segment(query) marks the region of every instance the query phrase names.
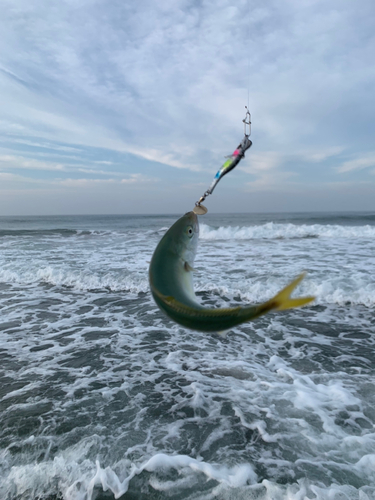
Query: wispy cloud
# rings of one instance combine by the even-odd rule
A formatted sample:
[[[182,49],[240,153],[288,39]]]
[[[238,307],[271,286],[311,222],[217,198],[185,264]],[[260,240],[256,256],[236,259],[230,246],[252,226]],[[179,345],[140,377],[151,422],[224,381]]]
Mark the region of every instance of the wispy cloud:
[[[8,169],[22,168],[39,172],[69,172],[69,178],[76,182],[74,171],[90,183],[95,175],[95,162],[99,165],[98,178],[108,168],[107,179],[125,179],[135,172],[147,176],[157,162],[157,174],[171,183],[170,166],[184,183],[194,175],[217,171],[225,154],[229,154],[241,139],[243,114],[249,91],[253,123],[253,146],[240,168],[257,178],[259,189],[278,177],[281,188],[289,178],[318,176],[322,182],[331,182],[331,174],[366,170],[370,173],[375,127],[375,71],[370,62],[375,52],[373,21],[374,8],[372,0],[362,0],[361,7],[351,2],[317,0],[312,2],[265,0],[261,6],[254,0],[189,2],[182,0],[163,2],[107,2],[103,0],[88,0],[74,4],[69,0],[59,2],[18,0],[3,2],[0,20],[0,93],[2,97],[0,116],[1,140],[10,155],[19,160],[8,160]],[[306,167],[312,162],[325,166],[314,174]],[[115,169],[124,164],[124,176]]]
[[[72,173],[72,172],[108,176],[123,176],[125,172],[118,171],[104,170],[96,168],[85,168],[85,163],[91,163],[81,158],[81,163],[65,163],[65,164],[46,161],[42,161],[38,159],[31,159],[20,156],[8,155],[0,155],[0,171],[19,170],[46,171],[59,173],[63,172]],[[113,162],[91,162],[92,164],[105,165],[113,165]],[[139,174],[133,174],[136,177],[141,175]],[[72,157],[75,159],[79,159],[76,157]],[[68,159],[73,159],[69,156]]]
[[[111,178],[107,179],[96,178],[92,179],[83,178],[79,179],[71,179],[73,178],[54,180],[56,181],[51,181],[51,184],[62,186],[71,187],[89,187],[95,185],[100,185],[102,186],[108,184],[145,184],[158,182],[158,179],[147,177],[140,174],[133,174],[127,178],[117,179]]]
[[[299,154],[305,160],[319,163],[334,157],[336,157],[341,154],[345,150],[345,146],[332,146],[334,147],[323,148],[316,150],[309,150]]]
[[[239,164],[241,165],[237,168],[247,173],[258,173],[276,169],[285,161],[285,156],[279,153],[270,151],[272,152],[257,153],[253,154],[249,152],[246,156],[250,159],[246,164]]]
[[[357,170],[361,170],[375,166],[375,153],[370,153],[363,156],[358,157],[354,159],[343,162],[339,167],[336,168],[337,172],[342,173],[352,172]]]
[[[65,152],[79,152],[82,150],[76,147],[60,145],[52,142],[41,142],[19,138],[8,136],[2,138],[8,142],[23,145],[31,146],[34,148],[40,148]]]
[[[20,182],[24,186],[38,184],[36,185],[47,187],[86,187],[95,186],[118,185],[139,185],[152,184],[159,181],[157,178],[149,177],[139,174],[133,174],[125,178],[79,178],[66,178],[44,179],[37,179],[32,177],[6,172],[0,172],[0,179],[3,187],[6,182],[12,182],[10,183]]]
[[[7,155],[0,155],[0,170],[5,168],[10,169],[24,169],[33,170],[56,171],[62,171],[67,170],[65,166],[59,163],[46,162],[34,159],[26,158],[21,156]]]
[[[264,172],[260,175],[253,181],[250,183],[246,183],[245,191],[250,192],[266,192],[275,191],[280,192],[281,189],[290,189],[291,185],[290,179],[292,179],[297,175],[292,172],[287,172]]]

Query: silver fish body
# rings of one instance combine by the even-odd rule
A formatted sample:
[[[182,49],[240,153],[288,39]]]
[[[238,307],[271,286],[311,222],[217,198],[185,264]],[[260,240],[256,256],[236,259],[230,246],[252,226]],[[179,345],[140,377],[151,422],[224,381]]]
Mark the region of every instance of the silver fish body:
[[[194,291],[192,273],[197,248],[199,232],[198,217],[192,212],[188,212],[174,223],[165,234],[157,246],[152,257],[149,269],[149,276],[150,288],[154,299],[160,309],[176,322],[184,326],[198,331],[217,332],[229,329],[246,321],[252,320],[272,310],[282,310],[302,306],[312,301],[315,297],[306,297],[294,299],[290,298],[290,294],[303,278],[303,274],[298,277],[274,297],[268,301],[260,305],[218,309],[205,308],[198,303]]]

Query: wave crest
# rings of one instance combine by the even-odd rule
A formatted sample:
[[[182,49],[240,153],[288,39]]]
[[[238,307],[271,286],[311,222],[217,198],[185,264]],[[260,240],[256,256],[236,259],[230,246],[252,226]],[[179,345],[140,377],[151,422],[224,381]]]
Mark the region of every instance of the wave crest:
[[[265,224],[257,226],[223,226],[216,228],[210,226],[203,223],[200,226],[200,238],[206,240],[226,240],[269,239],[273,239],[312,238],[346,238],[350,239],[367,238],[375,238],[375,226],[366,225],[361,226],[322,225],[318,224],[308,225],[304,224],[300,225],[290,224],[282,224],[270,222]]]
[[[8,270],[4,269],[0,271],[0,282],[23,284],[31,284],[44,283],[56,286],[63,286],[71,288],[78,291],[93,290],[127,291],[133,293],[148,292],[148,280],[141,277],[137,279],[127,276],[122,273],[116,273],[110,272],[104,275],[94,274],[87,272],[74,272],[70,270],[55,269],[51,266],[47,266],[39,269],[22,271]]]

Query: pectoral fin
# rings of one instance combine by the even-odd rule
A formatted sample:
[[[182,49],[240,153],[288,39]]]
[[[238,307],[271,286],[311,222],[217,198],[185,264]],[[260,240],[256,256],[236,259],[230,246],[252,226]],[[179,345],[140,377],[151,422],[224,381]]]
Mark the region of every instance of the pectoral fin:
[[[191,266],[190,265],[186,260],[184,266],[184,267],[186,271],[195,272],[196,272],[198,271]]]

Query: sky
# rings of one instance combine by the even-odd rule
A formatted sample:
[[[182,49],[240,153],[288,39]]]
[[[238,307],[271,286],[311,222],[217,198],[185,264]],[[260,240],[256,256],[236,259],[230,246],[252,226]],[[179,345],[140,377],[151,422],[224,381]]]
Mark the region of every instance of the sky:
[[[246,104],[252,113],[252,147],[237,168],[223,178],[205,204],[210,212],[375,211],[375,4],[373,0],[236,0],[110,0],[0,0],[0,215],[183,213],[189,210],[209,186],[217,170],[242,139]]]

